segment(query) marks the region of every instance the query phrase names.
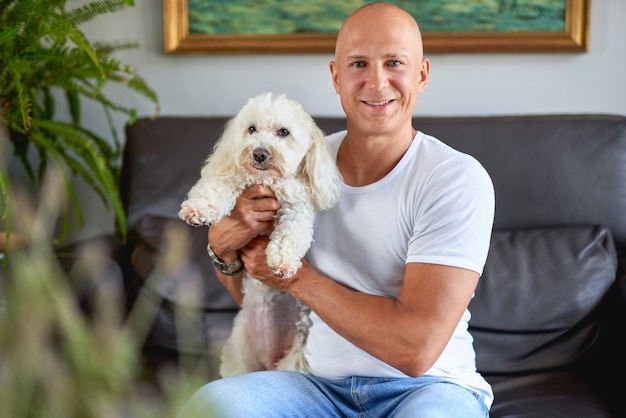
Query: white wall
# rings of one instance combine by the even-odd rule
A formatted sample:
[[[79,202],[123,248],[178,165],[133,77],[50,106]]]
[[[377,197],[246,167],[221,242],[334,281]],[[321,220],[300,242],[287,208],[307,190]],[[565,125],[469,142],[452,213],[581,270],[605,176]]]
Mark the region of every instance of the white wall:
[[[589,52],[580,54],[452,54],[430,56],[432,63],[430,84],[420,98],[415,114],[429,116],[570,113],[626,113],[626,0],[594,0],[591,8]],[[238,56],[166,56],[163,52],[163,25],[161,0],[137,0],[135,7],[113,15],[100,17],[84,25],[83,30],[93,40],[135,40],[141,42],[141,48],[118,53],[122,61],[135,67],[159,95],[162,115],[232,115],[252,96],[262,91],[287,92],[289,96],[301,102],[310,113],[316,116],[342,115],[340,104],[331,84],[328,68],[332,55]],[[103,211],[98,199],[84,202],[86,227],[80,232],[80,238],[114,230],[112,216]],[[155,110],[150,103],[137,96],[111,87],[111,96],[116,100],[137,108],[141,115],[150,115]],[[85,120],[95,130],[107,136],[107,126],[100,109],[88,107],[84,113]],[[125,120],[117,117],[116,122],[121,133]]]

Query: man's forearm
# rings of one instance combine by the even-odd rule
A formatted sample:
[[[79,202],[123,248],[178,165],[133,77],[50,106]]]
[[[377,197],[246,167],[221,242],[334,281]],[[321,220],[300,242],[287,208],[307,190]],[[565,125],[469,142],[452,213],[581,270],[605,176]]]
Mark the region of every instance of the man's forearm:
[[[221,273],[218,269],[214,269],[218,278],[222,284],[227,290],[231,295],[234,300],[240,307],[243,301],[242,282],[244,273],[243,271],[234,276],[224,275],[226,274]]]

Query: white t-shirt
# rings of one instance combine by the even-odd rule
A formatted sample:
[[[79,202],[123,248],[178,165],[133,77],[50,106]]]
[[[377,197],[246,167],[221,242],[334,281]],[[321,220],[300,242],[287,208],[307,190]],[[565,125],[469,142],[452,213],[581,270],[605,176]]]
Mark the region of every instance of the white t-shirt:
[[[364,293],[396,297],[401,287],[406,263],[419,262],[454,266],[472,270],[481,274],[487,255],[494,215],[494,192],[491,179],[477,160],[448,146],[434,137],[418,132],[408,150],[397,165],[380,181],[361,187],[353,187],[342,183],[342,194],[336,206],[317,215],[313,242],[306,259],[323,274],[344,285]],[[339,379],[351,376],[403,377],[407,375],[358,348],[328,327],[316,314],[311,313],[313,324],[309,333],[305,353],[315,375],[331,379]],[[490,386],[476,370],[473,339],[467,329],[470,313],[466,310],[451,339],[438,360],[426,374],[442,377],[478,392],[490,407],[493,397]],[[328,136],[327,140],[335,156],[347,132],[343,131]]]

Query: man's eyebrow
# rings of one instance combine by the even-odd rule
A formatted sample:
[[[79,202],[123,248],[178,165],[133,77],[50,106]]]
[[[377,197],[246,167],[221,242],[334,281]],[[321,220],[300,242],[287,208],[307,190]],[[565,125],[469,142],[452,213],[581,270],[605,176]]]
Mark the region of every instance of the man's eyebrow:
[[[396,52],[390,53],[383,55],[386,58],[404,58],[409,56],[409,54],[405,52],[400,51]]]

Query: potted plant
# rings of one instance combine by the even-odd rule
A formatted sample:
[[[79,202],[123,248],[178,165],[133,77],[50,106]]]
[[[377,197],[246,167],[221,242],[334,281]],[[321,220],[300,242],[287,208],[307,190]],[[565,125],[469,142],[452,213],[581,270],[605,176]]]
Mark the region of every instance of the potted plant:
[[[11,154],[20,162],[31,181],[38,187],[50,166],[58,166],[67,195],[61,231],[57,239],[66,239],[71,217],[79,226],[82,221],[80,206],[72,181],[73,177],[81,178],[95,191],[106,205],[113,208],[118,228],[123,235],[126,231],[126,221],[118,186],[121,150],[119,138],[112,121],[112,114],[118,112],[127,115],[131,124],[137,117],[135,109],[114,102],[107,97],[105,89],[108,83],[120,84],[153,102],[158,112],[158,99],[156,94],[132,68],[114,57],[113,53],[121,49],[137,47],[136,43],[99,43],[90,41],[80,29],[80,25],[101,15],[118,11],[133,4],[133,0],[98,0],[69,9],[67,0],[1,0],[0,5],[0,129],[8,139],[8,149],[0,149],[0,158]],[[112,132],[113,142],[98,135],[81,123],[81,101],[86,99],[100,103]],[[0,219],[8,236],[11,229],[12,186],[7,167],[0,159]],[[71,117],[69,121],[60,119],[56,113],[58,102],[65,102]]]

